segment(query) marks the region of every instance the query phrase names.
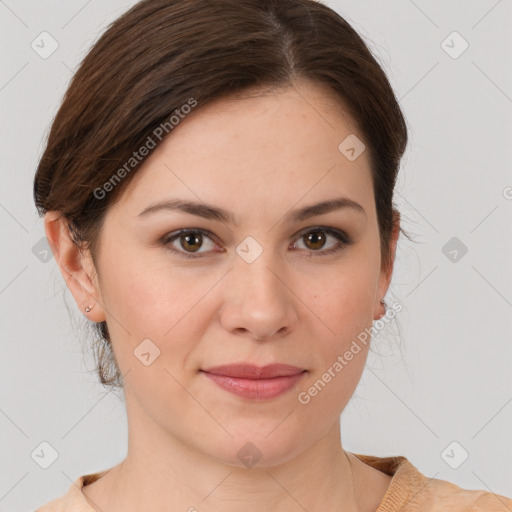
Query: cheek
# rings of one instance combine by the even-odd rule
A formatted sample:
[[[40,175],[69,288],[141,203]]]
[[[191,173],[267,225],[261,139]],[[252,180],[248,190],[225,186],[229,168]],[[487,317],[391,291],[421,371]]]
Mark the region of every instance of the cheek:
[[[317,323],[325,334],[324,339],[330,338],[338,348],[350,338],[355,337],[372,323],[376,290],[378,283],[378,273],[374,267],[362,259],[358,259],[354,257],[352,261],[331,269],[322,277],[311,278],[310,282],[305,284],[301,297],[318,318]],[[308,284],[314,287],[312,293],[307,291]]]
[[[132,250],[117,254],[112,253],[106,266],[105,292],[104,296],[106,308],[113,318],[113,323],[119,322],[127,331],[160,338],[166,334],[180,318],[185,318],[188,312],[198,300],[207,283],[203,285],[194,279],[193,285],[179,268],[171,265],[159,251]]]
[[[161,372],[165,364],[164,351],[167,340],[187,340],[186,330],[190,331],[192,324],[189,315],[204,286],[187,286],[187,282],[177,271],[173,272],[169,267],[162,268],[161,262],[153,262],[142,254],[139,258],[135,253],[125,253],[116,255],[111,253],[110,265],[105,265],[104,284],[102,291],[109,329],[115,354],[123,373],[129,370],[140,372],[141,362],[137,357],[138,348],[144,340],[149,339],[157,348],[145,342],[152,358],[156,357],[151,365],[152,373]],[[176,341],[173,345],[173,353],[180,353],[180,343]],[[195,337],[193,333],[188,332],[188,339]]]
[[[316,315],[310,315],[315,326],[310,337],[315,340],[316,362],[315,373],[307,384],[311,385],[317,382],[316,389],[311,389],[311,396],[318,392],[318,403],[335,401],[339,406],[344,406],[353,392],[364,369],[370,345],[375,296],[378,277],[378,272],[362,258],[349,265],[342,267],[328,279],[317,283],[317,287],[311,297],[311,309]]]
[[[319,309],[321,321],[316,321],[319,329],[314,329],[311,338],[315,340],[313,353],[311,359],[314,363],[311,374],[301,387],[300,391],[299,402],[304,407],[309,408],[309,413],[327,415],[333,421],[339,416],[349,401],[357,386],[365,366],[371,341],[371,332],[373,308],[373,301],[367,289],[364,275],[359,279],[353,273],[349,278],[337,280],[336,286],[331,288],[330,293]]]
[[[323,366],[322,371],[333,366],[341,357],[345,360],[341,363],[345,366],[342,373],[346,376],[358,374],[365,361],[370,341],[370,329],[372,325],[373,302],[366,289],[362,285],[357,287],[352,275],[350,281],[339,280],[339,285],[333,293],[332,299],[324,304],[321,310],[321,319],[330,329],[323,328],[324,335],[315,337],[317,341],[316,347],[321,355]]]
[[[344,351],[334,354],[324,368],[309,377],[297,392],[298,410],[310,418],[322,418],[322,423],[327,427],[337,420],[349,402],[359,382],[365,366],[368,350],[367,346],[359,344],[356,355],[351,352],[351,360],[346,360]]]

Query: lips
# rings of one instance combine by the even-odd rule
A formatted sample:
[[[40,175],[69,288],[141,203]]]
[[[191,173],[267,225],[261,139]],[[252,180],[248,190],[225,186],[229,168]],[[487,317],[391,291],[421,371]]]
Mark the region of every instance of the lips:
[[[201,370],[202,373],[222,389],[240,397],[251,400],[262,400],[275,398],[294,388],[307,372],[306,370],[293,366],[282,364],[276,364],[260,367],[249,364],[235,364],[233,365],[225,365]]]
[[[274,364],[261,367],[250,364],[235,364],[231,365],[223,365],[202,370],[207,373],[228,377],[247,379],[267,379],[279,377],[285,377],[302,373],[305,370],[294,366],[283,364]]]

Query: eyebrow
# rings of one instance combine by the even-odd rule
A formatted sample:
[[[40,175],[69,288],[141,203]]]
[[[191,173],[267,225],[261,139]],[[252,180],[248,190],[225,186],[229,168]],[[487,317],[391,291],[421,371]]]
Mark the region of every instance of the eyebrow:
[[[139,213],[137,217],[144,217],[150,214],[162,211],[181,211],[207,219],[219,221],[233,225],[238,225],[235,221],[234,215],[225,209],[204,203],[176,199],[174,200],[165,200],[149,206]],[[298,209],[286,214],[285,219],[290,222],[299,222],[315,216],[329,213],[337,210],[349,208],[354,211],[361,213],[366,217],[366,212],[360,204],[346,197],[338,197]]]

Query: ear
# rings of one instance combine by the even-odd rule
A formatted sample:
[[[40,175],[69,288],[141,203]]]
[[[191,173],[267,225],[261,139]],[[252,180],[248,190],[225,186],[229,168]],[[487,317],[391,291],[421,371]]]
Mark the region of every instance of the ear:
[[[379,302],[385,296],[391,281],[394,266],[397,244],[400,231],[400,213],[395,211],[393,213],[393,229],[392,231],[389,249],[390,253],[390,261],[388,265],[382,264],[377,293],[376,302],[374,310],[374,319],[376,320],[382,317],[386,312],[386,308]]]
[[[99,286],[97,282],[97,274],[89,250],[81,250],[73,240],[65,217],[54,211],[45,213],[44,224],[46,236],[56,261],[70,291],[74,298],[81,313],[94,322],[101,322],[106,320]],[[94,307],[90,312],[84,313],[87,306]]]

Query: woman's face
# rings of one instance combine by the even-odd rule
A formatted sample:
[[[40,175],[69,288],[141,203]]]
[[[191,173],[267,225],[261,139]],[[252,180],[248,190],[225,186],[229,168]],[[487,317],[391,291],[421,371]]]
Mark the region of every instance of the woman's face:
[[[379,300],[386,294],[389,274],[382,268],[377,220],[368,152],[355,144],[356,128],[321,87],[304,82],[278,92],[218,101],[192,112],[174,129],[170,137],[145,160],[119,201],[108,210],[103,228],[97,270],[101,278],[96,297],[98,302],[88,318],[98,321],[106,318],[119,368],[125,377],[125,392],[132,437],[157,431],[195,450],[232,465],[245,466],[244,453],[258,457],[260,467],[287,461],[312,445],[338,425],[339,417],[354,391],[364,368],[369,345],[357,340],[383,312]],[[243,363],[264,366],[280,362],[306,371],[294,380],[281,378],[293,386],[277,395],[241,396],[223,388],[203,371],[212,367]],[[361,207],[320,208],[311,215],[298,213],[304,208],[345,197]],[[147,208],[177,201],[197,204],[194,215],[190,208]],[[344,356],[355,340],[360,348],[350,360]],[[224,210],[229,220],[211,212]],[[196,230],[175,237],[180,230]]]

